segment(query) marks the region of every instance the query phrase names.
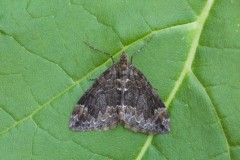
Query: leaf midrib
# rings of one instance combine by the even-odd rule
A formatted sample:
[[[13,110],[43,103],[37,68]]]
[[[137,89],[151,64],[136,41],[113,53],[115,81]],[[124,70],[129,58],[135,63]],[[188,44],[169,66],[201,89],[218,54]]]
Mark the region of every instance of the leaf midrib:
[[[186,60],[183,68],[178,79],[175,84],[168,98],[165,103],[167,107],[167,109],[175,96],[181,85],[184,79],[188,72],[192,72],[191,66],[194,59],[195,55],[199,42],[203,27],[208,16],[211,8],[214,2],[214,0],[208,0],[203,8],[203,9],[200,15],[197,19],[194,27],[196,27],[195,35],[190,48],[188,56]],[[149,135],[147,139],[139,153],[136,158],[136,160],[141,160],[148,148],[151,144],[153,137],[153,135]]]

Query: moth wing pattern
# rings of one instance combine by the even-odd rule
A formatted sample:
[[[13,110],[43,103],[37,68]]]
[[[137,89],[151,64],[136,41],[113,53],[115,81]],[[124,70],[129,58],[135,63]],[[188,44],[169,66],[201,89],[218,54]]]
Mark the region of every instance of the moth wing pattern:
[[[170,131],[170,120],[169,115],[165,106],[155,90],[151,85],[143,74],[128,61],[127,54],[123,52],[118,63],[113,65],[108,69],[94,82],[92,86],[79,100],[72,112],[69,126],[71,130],[76,131],[108,130],[115,127],[119,123],[123,123],[125,127],[133,131],[150,134],[167,133]]]
[[[121,119],[123,122],[125,127],[136,132],[137,131],[150,134],[163,133],[168,133],[170,130],[170,119],[168,113],[164,104],[161,100],[157,94],[155,90],[147,80],[145,76],[137,69],[130,64],[129,71],[128,81],[126,82],[126,86],[127,90],[124,94],[124,106],[121,112]]]
[[[71,115],[70,121],[69,128],[74,131],[84,131],[103,130],[107,130],[115,127],[119,122],[119,115],[116,106],[120,105],[121,95],[117,89],[118,85],[116,82],[117,77],[116,70],[116,65],[114,65],[107,70],[94,82],[92,86],[81,98],[76,105]]]

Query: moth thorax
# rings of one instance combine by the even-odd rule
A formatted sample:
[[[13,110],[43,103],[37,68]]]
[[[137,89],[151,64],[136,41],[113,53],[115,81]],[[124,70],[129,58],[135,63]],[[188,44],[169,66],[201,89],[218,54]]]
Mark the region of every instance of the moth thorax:
[[[120,72],[121,70],[120,74],[123,76],[127,74],[127,65],[125,64],[121,64],[120,67]]]

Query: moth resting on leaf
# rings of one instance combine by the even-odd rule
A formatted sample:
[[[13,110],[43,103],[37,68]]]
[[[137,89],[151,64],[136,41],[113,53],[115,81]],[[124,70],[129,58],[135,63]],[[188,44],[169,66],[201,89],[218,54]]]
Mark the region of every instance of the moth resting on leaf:
[[[114,128],[120,123],[121,123],[127,128],[133,131],[151,134],[164,133],[168,133],[170,130],[170,119],[166,107],[154,89],[143,74],[128,61],[126,53],[122,52],[119,63],[114,64],[108,69],[98,78],[95,81],[92,86],[79,100],[72,112],[69,126],[72,131],[83,131],[106,130]]]

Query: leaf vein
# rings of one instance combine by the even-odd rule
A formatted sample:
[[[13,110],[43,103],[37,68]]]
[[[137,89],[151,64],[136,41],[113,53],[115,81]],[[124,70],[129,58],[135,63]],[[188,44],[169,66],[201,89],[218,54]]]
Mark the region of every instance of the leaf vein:
[[[13,121],[16,121],[15,117],[12,115],[10,115],[12,114],[8,112],[5,108],[1,107],[0,108],[0,109],[6,113],[11,117]]]
[[[118,38],[120,42],[122,45],[123,46],[124,46],[122,42],[121,38],[117,32],[114,28],[115,27],[110,26],[112,25],[107,24],[102,21],[93,13],[85,7],[82,5],[78,5],[70,1],[71,3],[71,4],[82,7],[87,13],[94,17],[99,24],[103,24],[102,25],[107,27],[111,29],[115,34]]]
[[[72,141],[72,142],[81,147],[82,148],[83,148],[92,153],[95,155],[104,157],[109,159],[110,160],[115,160],[109,156],[104,155],[96,153],[89,149],[85,147],[73,140]]]
[[[209,94],[205,88],[204,86],[193,72],[192,73],[193,76],[203,89],[206,94],[206,95],[209,99],[213,108],[214,111],[218,119],[219,123],[221,127],[221,129],[223,133],[225,141],[226,141],[228,154],[229,155],[229,159],[231,159],[230,152],[230,145],[227,138],[223,125],[221,121],[220,115],[219,111],[218,111],[216,106],[214,104]]]
[[[28,53],[32,55],[40,58],[50,63],[55,65],[59,68],[73,81],[72,77],[71,77],[67,71],[61,66],[57,63],[38,54],[33,51],[25,46],[24,45],[22,42],[15,37],[11,35],[9,35],[5,34],[10,37],[17,42],[20,46],[24,48],[27,52]]]
[[[211,8],[214,2],[214,0],[208,0],[205,5],[201,13],[196,22],[196,26],[195,37],[193,40],[188,56],[186,60],[183,68],[178,79],[175,84],[168,98],[165,103],[168,108],[170,104],[174,98],[182,83],[184,78],[189,71],[191,72],[192,63],[194,59],[197,47],[198,47],[199,41],[203,27],[207,18]],[[151,137],[151,140],[149,143],[145,143],[142,149],[137,157],[137,160],[143,159],[142,158],[144,154],[145,154],[146,150],[151,143],[152,139]],[[149,137],[153,136],[151,135],[147,136]],[[149,138],[147,138],[148,141]]]

